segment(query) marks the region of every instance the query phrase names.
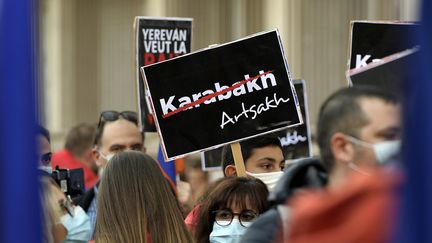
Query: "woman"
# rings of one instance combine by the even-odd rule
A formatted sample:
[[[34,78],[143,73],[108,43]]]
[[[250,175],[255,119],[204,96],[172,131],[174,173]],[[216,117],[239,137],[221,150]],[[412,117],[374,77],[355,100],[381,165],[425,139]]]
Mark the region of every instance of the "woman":
[[[228,177],[220,180],[202,203],[200,211],[199,220],[195,234],[196,241],[199,243],[216,242],[238,242],[250,224],[262,213],[266,211],[268,206],[267,201],[268,191],[266,185],[260,180],[255,178],[233,177]]]
[[[164,177],[158,164],[150,157],[140,152],[129,151],[120,153],[114,156],[107,165],[103,175],[99,189],[98,202],[98,211],[95,236],[96,242],[101,243],[130,243],[128,242],[140,243],[191,242],[191,238],[184,224],[181,212],[174,193],[166,179]]]

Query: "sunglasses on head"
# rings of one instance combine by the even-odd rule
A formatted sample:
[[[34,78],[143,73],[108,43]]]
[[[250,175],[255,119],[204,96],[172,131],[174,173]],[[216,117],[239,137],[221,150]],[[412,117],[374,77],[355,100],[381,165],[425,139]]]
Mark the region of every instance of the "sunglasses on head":
[[[100,115],[100,117],[98,127],[100,127],[101,123],[104,122],[109,122],[118,120],[121,117],[127,120],[136,124],[138,123],[137,117],[137,113],[132,111],[124,111],[120,112],[114,111],[103,111]]]

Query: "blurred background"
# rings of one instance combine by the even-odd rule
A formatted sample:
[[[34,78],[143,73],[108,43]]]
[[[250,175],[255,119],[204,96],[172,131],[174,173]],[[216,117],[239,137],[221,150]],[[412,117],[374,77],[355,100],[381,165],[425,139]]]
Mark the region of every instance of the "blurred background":
[[[258,32],[277,28],[280,32],[292,77],[305,79],[308,92],[310,119],[313,133],[319,105],[333,91],[347,84],[344,73],[347,69],[349,30],[351,20],[391,20],[418,21],[419,0],[244,0],[122,0],[77,0],[71,1],[39,0],[39,81],[39,121],[52,132],[52,143],[54,152],[62,147],[65,135],[71,127],[81,122],[97,123],[100,112],[104,110],[137,110],[133,21],[135,16],[193,17],[192,51],[207,47],[207,45],[228,42]],[[157,134],[147,134],[146,143],[150,155],[156,156],[158,141]]]

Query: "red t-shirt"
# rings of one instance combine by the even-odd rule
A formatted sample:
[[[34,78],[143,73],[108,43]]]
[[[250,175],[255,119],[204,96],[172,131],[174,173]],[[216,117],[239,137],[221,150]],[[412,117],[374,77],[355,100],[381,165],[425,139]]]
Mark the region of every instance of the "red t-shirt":
[[[84,176],[85,188],[88,189],[92,188],[98,181],[99,179],[96,173],[95,173],[86,165],[82,162],[77,159],[68,151],[64,149],[53,154],[52,159],[52,166],[54,170],[57,165],[61,168],[73,169],[82,168],[84,171]]]

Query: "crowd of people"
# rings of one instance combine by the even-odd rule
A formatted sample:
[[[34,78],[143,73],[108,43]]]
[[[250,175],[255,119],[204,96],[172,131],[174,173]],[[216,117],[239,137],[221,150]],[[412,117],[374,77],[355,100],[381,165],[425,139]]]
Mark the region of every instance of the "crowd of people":
[[[400,117],[401,107],[397,97],[390,93],[369,87],[352,87],[341,89],[332,94],[322,105],[318,116],[316,138],[320,153],[319,157],[307,158],[286,166],[282,147],[278,138],[268,134],[240,142],[247,177],[238,177],[230,146],[223,148],[221,166],[224,177],[212,182],[208,182],[209,176],[200,169],[200,162],[191,162],[186,167],[183,178],[189,185],[189,200],[179,200],[182,193],[154,159],[145,153],[145,134],[140,131],[136,112],[103,111],[96,126],[80,124],[73,128],[67,136],[64,149],[52,155],[49,132],[41,126],[38,132],[40,181],[42,188],[41,200],[44,218],[44,242],[89,242],[112,243],[125,242],[138,243],[195,242],[199,243],[214,242],[385,242],[391,239],[398,211],[396,190],[402,183],[401,174],[398,169],[401,131]],[[82,169],[84,181],[83,193],[73,197],[65,192],[63,184],[53,179],[51,173],[59,169]]]

